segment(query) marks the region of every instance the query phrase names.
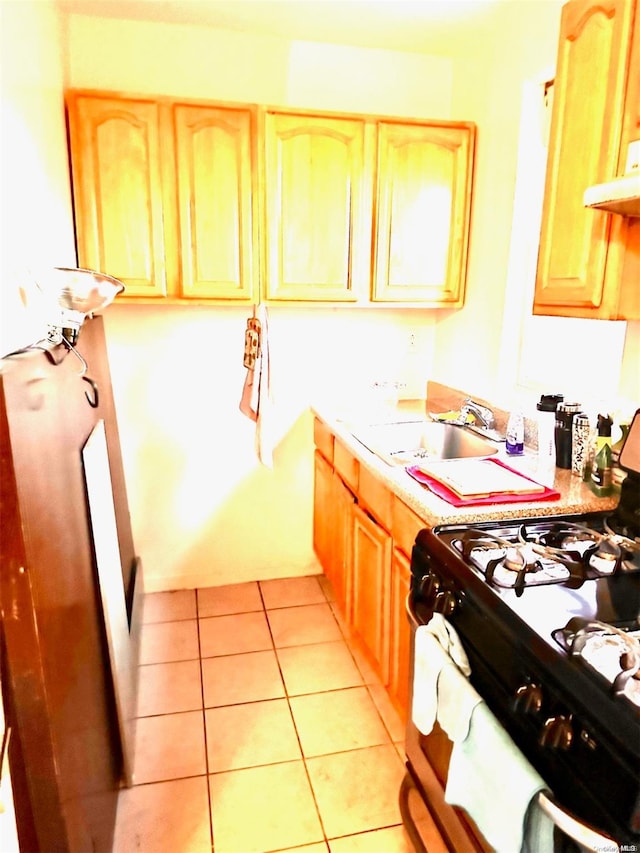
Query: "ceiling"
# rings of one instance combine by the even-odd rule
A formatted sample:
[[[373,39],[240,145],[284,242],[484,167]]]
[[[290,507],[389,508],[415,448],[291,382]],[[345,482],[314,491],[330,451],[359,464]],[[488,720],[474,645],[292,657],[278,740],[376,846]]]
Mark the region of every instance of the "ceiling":
[[[201,25],[299,40],[317,41],[374,48],[423,52],[438,55],[456,55],[474,48],[482,32],[492,27],[502,13],[515,11],[518,3],[557,4],[558,0],[57,0],[58,5],[66,12],[92,16],[193,25]]]

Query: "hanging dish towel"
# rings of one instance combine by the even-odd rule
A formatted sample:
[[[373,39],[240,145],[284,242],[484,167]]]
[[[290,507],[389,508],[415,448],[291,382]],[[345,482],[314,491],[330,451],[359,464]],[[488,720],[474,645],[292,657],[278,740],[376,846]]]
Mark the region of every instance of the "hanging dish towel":
[[[438,714],[438,682],[443,671],[450,667],[468,676],[470,672],[468,660],[457,633],[441,614],[434,613],[429,622],[416,628],[415,640],[412,710],[412,719],[419,731],[426,735],[430,733]]]
[[[252,318],[248,319],[245,334],[244,366],[247,370],[245,378],[239,407],[240,411],[256,423],[255,445],[258,458],[266,467],[273,467],[273,445],[271,427],[270,367],[267,308],[263,305],[259,305]]]
[[[530,806],[536,813],[536,853],[553,853],[553,824],[536,810],[538,791],[547,789],[544,781],[524,757],[494,716],[484,701],[480,701],[473,710],[468,733],[465,739],[455,742],[452,751],[445,794],[445,802],[465,808],[487,840],[498,853],[516,853],[522,849],[527,839],[525,829]]]

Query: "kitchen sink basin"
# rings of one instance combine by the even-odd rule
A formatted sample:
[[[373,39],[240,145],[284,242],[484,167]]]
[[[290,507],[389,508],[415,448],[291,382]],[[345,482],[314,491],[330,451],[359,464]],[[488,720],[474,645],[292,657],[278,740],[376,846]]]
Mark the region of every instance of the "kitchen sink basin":
[[[498,453],[498,446],[461,426],[431,421],[421,420],[419,421],[364,426],[354,429],[352,433],[357,440],[389,465],[405,466],[415,464],[422,459],[455,459],[487,457]]]

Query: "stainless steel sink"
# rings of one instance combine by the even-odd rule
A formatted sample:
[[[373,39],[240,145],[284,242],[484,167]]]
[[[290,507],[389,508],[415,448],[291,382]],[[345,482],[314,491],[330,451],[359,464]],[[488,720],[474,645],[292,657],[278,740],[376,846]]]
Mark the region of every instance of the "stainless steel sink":
[[[357,440],[389,465],[405,466],[415,464],[421,459],[446,459],[479,458],[493,455],[498,452],[498,447],[462,426],[421,420],[420,421],[371,425],[354,428],[352,433]]]

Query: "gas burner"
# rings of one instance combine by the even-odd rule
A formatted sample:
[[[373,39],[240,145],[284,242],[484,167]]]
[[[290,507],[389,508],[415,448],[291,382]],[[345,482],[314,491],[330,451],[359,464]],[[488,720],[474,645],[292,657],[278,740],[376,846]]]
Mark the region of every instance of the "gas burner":
[[[521,595],[526,587],[554,583],[561,583],[573,589],[579,588],[585,580],[611,575],[617,572],[640,572],[640,541],[629,537],[618,529],[614,522],[599,520],[599,530],[582,523],[558,519],[547,522],[526,522],[503,528],[490,529],[470,527],[463,530],[452,543],[466,560],[485,575],[487,582],[500,586],[515,589],[517,596]]]
[[[583,585],[586,575],[581,554],[574,549],[570,550],[543,544],[539,536],[535,537],[528,534],[524,524],[506,538],[490,531],[468,528],[452,543],[468,561],[483,572],[488,583],[514,589],[517,596],[522,596],[525,587],[555,583],[561,583],[575,590]]]
[[[611,692],[613,696],[624,696],[640,708],[640,629],[630,631],[626,631],[609,624],[594,620],[587,621],[580,618],[572,618],[564,628],[553,632],[553,637],[570,655],[579,657],[611,684]]]
[[[567,522],[555,522],[547,530],[532,534],[527,530],[526,524],[520,525],[519,538],[523,541],[532,540],[544,548],[549,557],[571,554],[573,558],[581,561],[598,575],[608,575],[614,573],[621,566],[625,544],[631,541],[610,532],[601,533],[579,523]]]

